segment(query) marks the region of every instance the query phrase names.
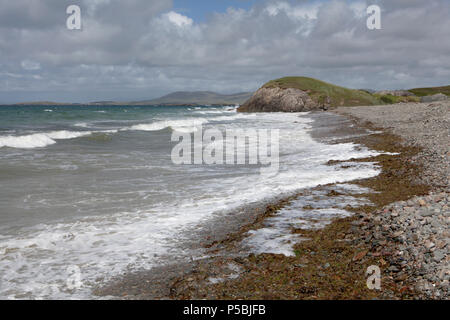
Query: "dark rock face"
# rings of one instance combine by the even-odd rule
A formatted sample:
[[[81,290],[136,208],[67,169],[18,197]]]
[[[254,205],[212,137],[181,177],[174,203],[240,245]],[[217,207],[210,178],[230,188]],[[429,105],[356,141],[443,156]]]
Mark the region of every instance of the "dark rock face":
[[[330,100],[327,96],[322,104],[312,99],[307,92],[293,88],[283,89],[276,87],[267,88],[263,87],[258,90],[255,94],[238,109],[239,112],[299,112],[315,110],[325,110],[329,108],[330,104]]]
[[[421,102],[431,102],[440,101],[444,101],[448,99],[448,96],[444,94],[440,93],[437,94],[429,96],[425,96],[421,98]]]

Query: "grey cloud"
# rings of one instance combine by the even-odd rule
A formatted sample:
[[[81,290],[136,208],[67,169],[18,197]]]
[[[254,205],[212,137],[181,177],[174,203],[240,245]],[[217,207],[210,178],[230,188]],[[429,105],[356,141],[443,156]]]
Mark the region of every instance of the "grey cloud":
[[[447,84],[450,74],[450,2],[445,0],[418,1],[414,0],[375,0],[382,8],[382,30],[371,31],[366,28],[366,16],[355,13],[351,2],[340,0],[315,5],[305,1],[286,2],[278,1],[265,1],[249,10],[230,9],[226,13],[212,14],[204,23],[175,24],[167,14],[172,9],[172,2],[163,0],[110,1],[106,0],[78,1],[82,9],[83,31],[70,31],[65,28],[65,1],[38,1],[34,10],[20,10],[28,1],[0,1],[5,10],[0,14],[0,100],[19,99],[48,96],[44,99],[57,99],[81,101],[103,99],[137,99],[157,96],[175,90],[214,90],[222,92],[254,90],[266,80],[287,75],[306,75],[352,87],[395,88]],[[16,19],[1,20],[5,12]],[[365,8],[368,3],[361,2],[360,7]],[[311,18],[312,10],[317,18]],[[181,17],[172,14],[172,19]]]
[[[77,1],[61,0],[48,0],[44,1],[28,0],[0,0],[0,26],[3,30],[4,28],[29,29],[46,29],[59,24],[64,24],[66,18],[64,15],[66,9],[69,4],[76,4]]]

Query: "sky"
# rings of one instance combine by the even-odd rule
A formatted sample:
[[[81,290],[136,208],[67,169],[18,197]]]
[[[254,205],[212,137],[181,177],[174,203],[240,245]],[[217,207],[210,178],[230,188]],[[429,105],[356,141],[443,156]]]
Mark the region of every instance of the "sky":
[[[184,15],[188,16],[198,23],[201,22],[205,22],[208,18],[213,16],[213,13],[221,13],[226,12],[227,9],[231,7],[234,8],[238,8],[247,10],[251,9],[254,5],[259,3],[263,3],[265,1],[251,0],[173,0],[173,10]]]
[[[110,100],[127,101],[154,98],[175,91],[215,91],[221,93],[231,93],[256,90],[268,80],[286,76],[308,76],[351,88],[396,89],[444,85],[450,85],[450,1],[445,0],[235,0],[50,0],[0,0],[0,103],[34,101],[84,102]],[[381,30],[369,30],[366,25],[367,16],[366,9],[372,3],[381,7]],[[68,30],[66,8],[74,4],[81,8],[82,30]]]

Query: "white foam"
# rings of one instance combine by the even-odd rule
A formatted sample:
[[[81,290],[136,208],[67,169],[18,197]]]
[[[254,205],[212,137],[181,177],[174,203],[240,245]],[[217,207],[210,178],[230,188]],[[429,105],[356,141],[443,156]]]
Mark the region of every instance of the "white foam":
[[[92,134],[92,132],[90,131],[78,132],[62,130],[63,131],[55,131],[47,133],[45,134],[52,139],[59,140],[72,139],[85,136]]]
[[[137,124],[130,127],[123,128],[119,131],[126,131],[130,130],[141,131],[157,131],[165,129],[170,128],[176,131],[185,132],[196,132],[200,126],[210,123],[215,122],[227,121],[231,121],[239,119],[247,119],[255,115],[251,114],[238,114],[235,112],[229,112],[229,114],[225,113],[226,114],[222,116],[210,117],[206,118],[202,117],[179,119],[169,120],[165,120],[157,121],[150,123]],[[216,113],[222,114],[225,112],[221,111]],[[217,111],[210,111],[215,114]]]
[[[379,153],[363,148],[356,149],[354,144],[341,144],[327,145],[314,141],[308,134],[310,119],[294,114],[272,114],[234,115],[226,119],[244,119],[243,124],[236,120],[226,124],[231,128],[283,128],[280,132],[280,172],[275,176],[261,178],[258,169],[241,171],[229,167],[230,174],[199,181],[179,181],[183,184],[188,184],[201,193],[182,192],[167,185],[167,191],[174,194],[173,203],[161,205],[157,200],[144,209],[131,206],[128,212],[111,212],[106,215],[93,216],[72,222],[42,224],[18,232],[13,236],[0,237],[0,298],[91,298],[91,288],[109,277],[120,275],[128,271],[151,268],[161,262],[161,256],[182,257],[200,256],[205,253],[190,250],[179,244],[198,230],[198,224],[207,221],[213,216],[255,201],[278,195],[292,193],[299,189],[337,182],[345,182],[377,175],[380,170],[374,163],[363,163],[347,169],[325,165],[330,160],[342,160],[372,156]],[[187,118],[189,119],[160,121],[132,126],[124,129],[150,131],[161,130],[168,127],[181,130],[195,127],[200,122],[215,125],[211,118]],[[263,237],[253,237],[256,244],[282,248],[281,252],[289,252],[289,237],[285,231],[281,235],[282,242],[272,243],[262,240],[279,238],[275,236],[278,231],[265,230]],[[67,286],[67,267],[74,265],[80,267],[83,286],[79,289],[70,291]],[[98,193],[88,194],[92,201],[108,200],[103,189],[99,188]],[[59,133],[44,136],[52,140],[72,135]],[[324,217],[328,217],[334,213],[321,210],[326,208],[317,208],[316,212]],[[145,186],[144,195],[150,194],[151,181],[142,181]],[[172,170],[186,171],[195,169],[188,166],[180,168],[171,167]],[[280,220],[280,225],[289,225],[290,221]],[[126,184],[121,184],[127,193]],[[146,200],[142,195],[138,200]]]
[[[240,119],[245,119],[254,115],[238,114],[231,111],[229,115],[205,118],[198,117],[196,118],[192,118],[169,120],[163,120],[150,123],[137,124],[130,127],[126,127],[119,129],[88,131],[69,131],[65,130],[31,134],[27,135],[17,136],[10,135],[6,136],[0,136],[0,147],[7,147],[23,149],[42,148],[56,143],[56,140],[72,139],[89,135],[95,132],[106,133],[116,133],[120,131],[159,131],[168,128],[181,132],[196,132],[200,126],[213,122],[226,121],[230,121]],[[85,122],[73,124],[77,127],[87,128],[90,126]],[[104,111],[95,111],[98,112],[106,112]]]
[[[237,112],[237,109],[233,106],[229,106],[219,109],[216,108],[212,109],[206,109],[195,111],[196,114],[206,114],[204,115],[213,114],[232,114]]]
[[[166,128],[171,128],[176,131],[185,132],[195,132],[198,126],[200,126],[208,122],[208,120],[204,118],[187,118],[189,119],[171,120],[167,120],[159,121],[148,124],[142,124],[134,125],[129,128],[122,129],[124,130],[150,131],[157,131],[162,130]]]
[[[371,203],[365,198],[356,198],[349,195],[334,197],[331,199],[326,196],[326,190],[338,190],[342,192],[346,191],[351,193],[358,194],[367,192],[372,190],[366,188],[362,188],[356,185],[344,184],[339,184],[320,191],[315,191],[309,196],[301,196],[297,199],[287,206],[281,209],[272,217],[266,219],[264,223],[265,227],[255,230],[248,231],[248,237],[243,240],[243,245],[249,248],[251,252],[258,253],[265,253],[282,254],[286,256],[295,256],[293,248],[296,243],[305,239],[296,234],[291,233],[292,229],[320,229],[331,223],[333,219],[347,217],[353,214],[343,208],[349,206],[357,206]],[[306,205],[313,209],[304,209]]]
[[[29,149],[43,147],[50,145],[55,144],[57,140],[71,139],[89,135],[93,132],[88,131],[82,132],[76,132],[63,130],[61,131],[55,131],[44,133],[37,133],[28,135],[16,136],[0,136],[0,148],[5,147],[25,149]]]
[[[55,144],[57,140],[62,140],[73,139],[91,135],[94,133],[117,133],[119,130],[112,129],[110,130],[86,131],[69,131],[65,130],[48,132],[44,133],[37,133],[28,135],[16,136],[0,136],[0,147],[6,147],[22,149],[27,149],[40,148]]]
[[[18,136],[0,136],[0,147],[23,148],[31,148],[44,147],[56,143],[55,141],[45,134],[30,134],[32,135]]]

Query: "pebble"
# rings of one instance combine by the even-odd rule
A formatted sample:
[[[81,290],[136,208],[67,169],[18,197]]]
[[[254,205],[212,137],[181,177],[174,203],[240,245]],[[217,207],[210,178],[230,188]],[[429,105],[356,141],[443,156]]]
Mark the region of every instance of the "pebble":
[[[449,154],[450,110],[450,101],[430,103],[408,103],[389,106],[382,106],[346,108],[338,108],[338,113],[349,114],[363,121],[368,121],[381,128],[388,128],[395,134],[401,136],[407,145],[420,147],[421,151],[410,160],[422,166],[424,170],[417,179],[418,183],[430,186],[432,191],[428,195],[420,196],[390,204],[372,214],[380,218],[379,225],[381,234],[376,236],[379,242],[391,239],[395,243],[381,250],[390,250],[395,253],[387,257],[382,255],[389,263],[388,271],[396,273],[392,276],[396,281],[400,281],[404,278],[413,283],[423,298],[431,299],[436,298],[446,300],[450,299],[450,257],[449,253],[450,233],[450,188],[449,184],[450,168]],[[361,218],[366,220],[369,224],[374,221],[366,214]],[[372,235],[375,231],[370,228],[364,231]],[[385,112],[388,107],[390,112]],[[364,235],[364,241],[368,238]]]
[[[450,279],[448,262],[450,261],[447,257],[450,232],[449,220],[440,215],[432,213],[444,211],[444,206],[450,206],[449,193],[431,193],[427,196],[414,198],[406,202],[409,206],[398,206],[393,204],[388,207],[392,208],[391,214],[379,214],[381,229],[377,232],[368,232],[364,240],[371,239],[373,233],[377,236],[377,244],[371,241],[373,246],[385,243],[385,239],[393,239],[397,245],[392,255],[386,251],[382,251],[383,256],[390,256],[389,260],[391,265],[387,268],[388,272],[392,273],[395,281],[400,282],[410,279],[422,278],[415,287],[427,298],[439,297],[439,299],[450,299],[450,291],[447,285],[442,285],[442,281]],[[430,206],[424,208],[424,201]],[[383,213],[386,209],[381,209],[378,213]]]

